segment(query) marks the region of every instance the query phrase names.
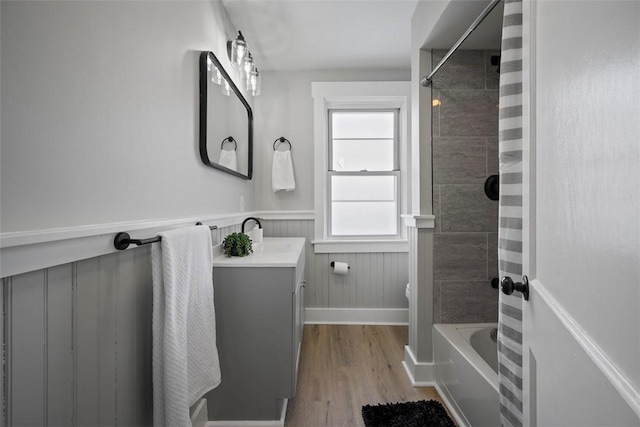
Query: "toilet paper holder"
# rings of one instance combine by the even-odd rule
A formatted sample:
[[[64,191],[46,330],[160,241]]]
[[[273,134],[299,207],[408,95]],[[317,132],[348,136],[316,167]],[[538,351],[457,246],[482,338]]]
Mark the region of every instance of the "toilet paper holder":
[[[335,262],[333,260],[330,264],[331,267],[333,268],[335,266]],[[350,269],[350,266],[347,266],[348,269]]]

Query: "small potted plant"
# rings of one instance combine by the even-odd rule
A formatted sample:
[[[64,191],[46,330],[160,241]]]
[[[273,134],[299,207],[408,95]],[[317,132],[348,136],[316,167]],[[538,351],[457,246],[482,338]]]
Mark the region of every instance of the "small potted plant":
[[[242,257],[248,255],[253,252],[252,243],[251,239],[244,233],[235,232],[230,234],[225,237],[222,244],[224,253],[227,257],[236,256]]]

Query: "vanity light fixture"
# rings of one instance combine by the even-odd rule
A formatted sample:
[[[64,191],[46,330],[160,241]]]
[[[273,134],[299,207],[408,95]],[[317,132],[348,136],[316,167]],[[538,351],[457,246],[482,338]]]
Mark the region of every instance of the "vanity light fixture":
[[[228,41],[227,44],[228,55],[231,62],[231,66],[235,69],[241,70],[244,65],[244,61],[247,56],[249,52],[247,44],[241,32],[242,31],[238,31],[238,35],[236,39],[232,41]]]
[[[258,70],[255,66],[250,74],[250,75],[247,81],[247,90],[252,96],[256,96],[260,95],[261,89],[261,78]]]
[[[261,89],[261,81],[260,74],[256,66],[246,41],[240,30],[235,40],[227,42],[227,51],[232,67],[240,71],[240,78],[245,82],[247,91],[253,96],[259,96]],[[230,95],[230,88],[225,86],[224,79],[220,79],[222,87],[222,93],[226,95]]]

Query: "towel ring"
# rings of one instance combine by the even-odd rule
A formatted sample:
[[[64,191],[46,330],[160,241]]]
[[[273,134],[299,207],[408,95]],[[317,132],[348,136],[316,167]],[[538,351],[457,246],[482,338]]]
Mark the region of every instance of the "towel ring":
[[[289,140],[283,137],[280,137],[275,140],[273,144],[273,150],[275,151],[278,145],[278,143],[284,143],[286,142],[289,146],[289,151],[292,151],[292,145]]]
[[[234,150],[232,151],[237,151],[237,143],[235,139],[231,136],[229,136],[222,141],[221,146],[221,150],[223,149],[225,142],[233,142],[234,144]]]

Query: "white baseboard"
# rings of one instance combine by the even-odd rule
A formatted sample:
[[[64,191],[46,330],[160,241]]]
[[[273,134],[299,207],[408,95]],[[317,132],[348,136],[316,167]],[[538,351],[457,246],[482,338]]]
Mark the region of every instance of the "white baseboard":
[[[405,357],[402,364],[411,382],[414,387],[431,387],[435,386],[435,379],[434,370],[435,366],[433,362],[418,362],[409,346],[405,346]]]
[[[305,324],[328,324],[389,325],[408,325],[408,309],[360,308],[305,308]]]
[[[280,418],[279,420],[251,420],[209,421],[206,425],[206,427],[283,427],[284,425],[286,413],[287,411],[288,399],[283,399]]]

